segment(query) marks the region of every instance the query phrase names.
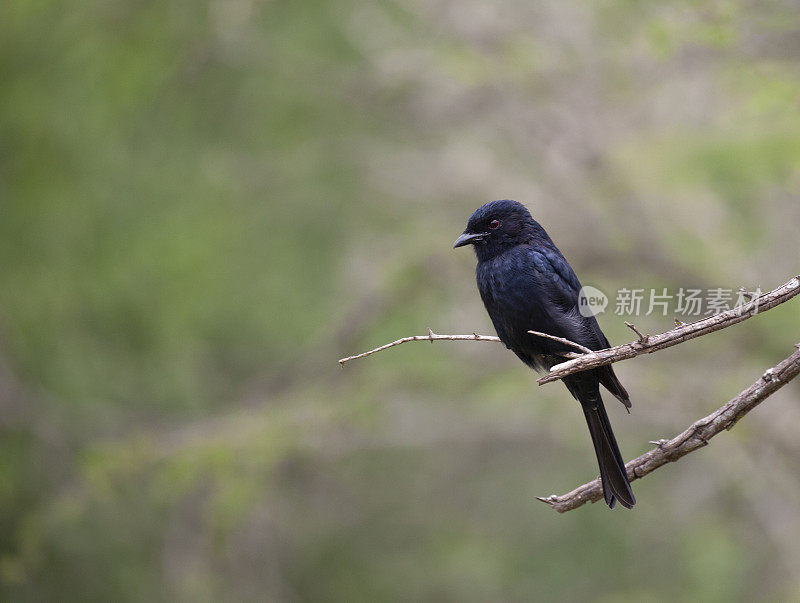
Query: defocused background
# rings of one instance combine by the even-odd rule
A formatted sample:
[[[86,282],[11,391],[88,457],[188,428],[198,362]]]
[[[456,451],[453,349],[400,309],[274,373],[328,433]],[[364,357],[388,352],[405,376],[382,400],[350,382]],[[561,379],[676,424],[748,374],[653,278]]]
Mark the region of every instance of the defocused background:
[[[44,0],[5,3],[0,28],[0,600],[368,601],[421,600],[800,601],[800,383],[790,384],[712,445],[634,484],[639,504],[632,513],[594,504],[560,516],[534,498],[566,491],[596,476],[596,466],[582,414],[560,384],[537,388],[534,375],[496,343],[409,344],[339,368],[337,359],[410,334],[493,332],[474,286],[474,254],[450,248],[474,208],[493,198],[525,201],[585,281],[613,293],[618,287],[775,287],[797,274],[800,167],[800,13],[797,2],[414,0],[407,2],[348,0],[85,1],[69,8]],[[617,367],[634,401],[633,415],[609,399],[610,414],[625,457],[632,458],[716,408],[793,350],[800,337],[798,301],[730,329]],[[607,312],[599,321],[614,344],[632,339],[621,318]],[[636,318],[639,328],[652,334],[670,328],[672,315]]]

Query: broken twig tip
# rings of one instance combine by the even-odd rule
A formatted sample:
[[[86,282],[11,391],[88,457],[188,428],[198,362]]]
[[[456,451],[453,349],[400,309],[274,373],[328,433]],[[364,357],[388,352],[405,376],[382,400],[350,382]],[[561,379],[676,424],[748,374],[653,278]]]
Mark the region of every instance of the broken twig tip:
[[[638,330],[636,326],[631,323],[627,321],[623,321],[625,325],[636,333],[641,343],[646,343],[649,338],[649,335],[644,335]]]

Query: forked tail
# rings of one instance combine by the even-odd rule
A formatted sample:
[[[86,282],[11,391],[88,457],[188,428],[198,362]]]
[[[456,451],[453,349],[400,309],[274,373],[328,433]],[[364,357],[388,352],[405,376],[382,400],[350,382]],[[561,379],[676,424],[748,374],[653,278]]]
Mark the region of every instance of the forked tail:
[[[632,508],[636,502],[628,479],[626,469],[602,401],[598,396],[598,399],[582,403],[583,408],[594,446],[598,462],[605,501],[610,508],[614,508],[616,501],[628,509]]]

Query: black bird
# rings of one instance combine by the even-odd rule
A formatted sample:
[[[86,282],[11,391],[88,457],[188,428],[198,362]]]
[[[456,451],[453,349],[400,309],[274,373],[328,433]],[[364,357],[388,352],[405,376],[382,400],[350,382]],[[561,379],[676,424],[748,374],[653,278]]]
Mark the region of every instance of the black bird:
[[[472,244],[477,256],[476,276],[481,297],[501,341],[527,365],[537,370],[547,370],[565,359],[558,354],[576,351],[565,344],[528,333],[533,330],[567,339],[593,350],[610,347],[593,314],[579,310],[579,297],[582,286],[569,264],[545,231],[522,204],[509,200],[488,202],[473,213],[465,230],[454,243],[454,248]],[[600,395],[600,383],[629,409],[631,405],[628,394],[617,378],[611,366],[606,366],[570,375],[562,379],[572,395],[581,403],[591,435],[599,466],[605,501],[612,509],[617,501],[626,508],[633,508],[635,501],[622,458]]]

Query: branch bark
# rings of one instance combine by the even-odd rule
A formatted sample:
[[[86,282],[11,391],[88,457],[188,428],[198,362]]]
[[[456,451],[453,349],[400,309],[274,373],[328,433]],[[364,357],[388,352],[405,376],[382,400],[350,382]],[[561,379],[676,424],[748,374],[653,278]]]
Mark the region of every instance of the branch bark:
[[[657,447],[625,464],[630,482],[641,478],[658,468],[708,444],[709,440],[724,430],[730,430],[736,422],[776,391],[800,374],[800,342],[793,354],[775,366],[769,369],[755,382],[713,413],[695,422],[684,431],[670,440],[660,440],[652,443]],[[599,477],[564,495],[537,499],[548,504],[561,514],[577,508],[588,502],[594,502],[602,498],[602,488]]]

